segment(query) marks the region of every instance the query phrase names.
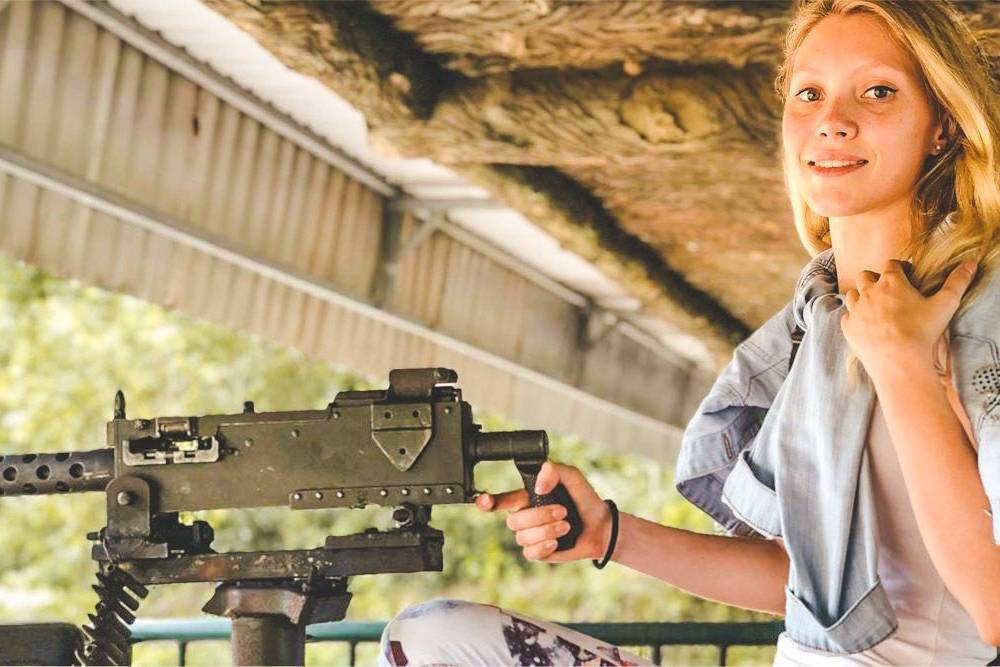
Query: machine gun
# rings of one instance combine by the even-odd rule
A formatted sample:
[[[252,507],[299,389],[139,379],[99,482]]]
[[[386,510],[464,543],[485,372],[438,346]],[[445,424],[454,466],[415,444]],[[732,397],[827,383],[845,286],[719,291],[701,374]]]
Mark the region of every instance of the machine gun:
[[[476,495],[472,470],[479,461],[514,460],[534,506],[555,503],[566,505],[571,530],[558,541],[558,551],[573,547],[583,527],[578,512],[562,484],[545,497],[534,494],[535,479],[549,452],[545,431],[482,432],[457,386],[457,373],[446,368],[392,370],[387,390],[340,392],[324,410],[259,412],[247,401],[241,414],[127,419],[122,391],[115,396],[113,420],[107,423],[107,448],[90,451],[0,456],[0,496],[104,491],[108,523],[89,537],[98,567],[96,591],[100,600],[83,628],[74,656],[80,664],[129,664],[131,657],[129,628],[148,585],[190,582],[219,583],[203,611],[232,618],[233,664],[303,664],[306,624],[343,619],[349,604],[348,578],[354,575],[442,570],[443,533],[429,526],[432,505],[471,502]],[[394,529],[327,538],[324,546],[306,550],[216,553],[211,547],[215,532],[207,522],[181,523],[179,512],[286,505],[294,510],[393,506]]]

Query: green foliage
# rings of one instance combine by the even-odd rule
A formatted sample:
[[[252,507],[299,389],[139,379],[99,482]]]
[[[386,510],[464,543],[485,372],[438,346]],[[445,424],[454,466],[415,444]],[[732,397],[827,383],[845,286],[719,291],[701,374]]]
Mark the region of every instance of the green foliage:
[[[104,424],[111,416],[115,390],[124,389],[129,416],[236,412],[245,400],[254,400],[260,411],[323,408],[339,390],[384,385],[385,378],[368,379],[256,338],[237,333],[123,296],[57,279],[24,265],[0,258],[0,415],[0,454],[90,449],[104,446]],[[348,619],[388,619],[406,605],[441,596],[475,600],[558,621],[775,620],[770,616],[703,601],[615,565],[599,572],[587,562],[552,565],[524,561],[501,515],[485,514],[465,505],[435,508],[433,524],[445,532],[445,572],[359,577],[350,584],[354,595]],[[4,499],[0,504],[0,621],[60,620],[81,624],[96,600],[90,589],[94,568],[84,534],[103,525],[103,496],[91,495]],[[553,458],[581,468],[601,495],[615,498],[622,510],[676,527],[712,533],[713,523],[676,493],[667,467],[648,460],[608,453],[575,438],[552,437]],[[218,550],[316,547],[327,534],[356,532],[370,526],[389,527],[388,510],[295,512],[280,509],[199,512],[216,527]],[[213,589],[209,584],[156,587],[140,611],[142,617],[196,616]],[[496,463],[477,468],[477,485],[493,493],[521,485],[513,465]],[[715,649],[679,648],[664,653],[673,662],[715,663]],[[227,662],[226,647],[207,643],[189,649],[193,664]],[[136,652],[142,664],[172,664],[176,659],[175,648],[151,645]],[[345,662],[344,648],[313,646],[309,653],[317,662]],[[769,662],[773,649],[732,649],[731,659],[753,662]],[[496,416],[477,415],[488,431],[512,427]],[[362,646],[360,660],[373,659]]]

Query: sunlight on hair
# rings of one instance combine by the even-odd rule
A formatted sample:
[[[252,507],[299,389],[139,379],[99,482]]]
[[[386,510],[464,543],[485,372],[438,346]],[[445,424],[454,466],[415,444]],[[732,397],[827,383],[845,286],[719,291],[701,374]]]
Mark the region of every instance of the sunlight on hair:
[[[945,2],[913,2],[906,0],[804,0],[795,15],[786,36],[783,59],[774,86],[783,104],[788,98],[788,86],[795,55],[812,28],[827,17],[867,12],[881,19],[899,43],[915,60],[937,118],[946,120],[954,134],[942,154],[929,157],[915,187],[910,219],[913,241],[905,252],[914,265],[913,285],[926,296],[937,291],[950,271],[962,261],[974,259],[982,266],[973,285],[964,295],[959,312],[975,299],[993,260],[1000,254],[1000,171],[997,160],[1000,150],[1000,108],[997,104],[997,88],[985,50],[953,6]],[[813,256],[831,247],[829,219],[814,212],[801,194],[798,171],[783,163],[785,178],[797,234],[804,247]],[[853,353],[849,355],[848,374],[852,383],[857,383],[864,372]]]

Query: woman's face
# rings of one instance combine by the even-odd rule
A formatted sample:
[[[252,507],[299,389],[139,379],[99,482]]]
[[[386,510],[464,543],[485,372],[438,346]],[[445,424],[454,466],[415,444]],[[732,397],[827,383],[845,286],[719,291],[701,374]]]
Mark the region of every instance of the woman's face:
[[[782,126],[786,167],[794,171],[800,192],[814,212],[827,217],[843,217],[892,208],[909,202],[927,156],[940,141],[940,125],[934,121],[931,103],[923,89],[917,65],[907,51],[894,42],[881,20],[867,13],[824,18],[807,35],[792,63]],[[826,160],[849,161],[849,165],[836,168]]]

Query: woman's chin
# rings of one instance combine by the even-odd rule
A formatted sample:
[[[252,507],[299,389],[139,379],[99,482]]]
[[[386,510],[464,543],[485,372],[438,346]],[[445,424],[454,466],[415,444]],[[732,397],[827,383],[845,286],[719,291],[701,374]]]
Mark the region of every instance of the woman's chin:
[[[818,215],[829,218],[840,218],[847,217],[865,212],[869,207],[857,202],[838,200],[823,199],[818,201],[807,201],[810,209]]]

